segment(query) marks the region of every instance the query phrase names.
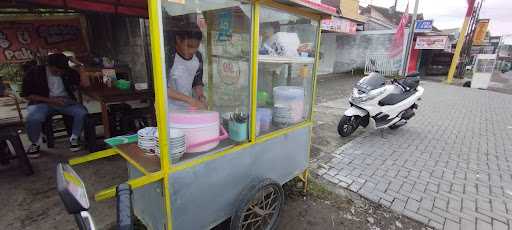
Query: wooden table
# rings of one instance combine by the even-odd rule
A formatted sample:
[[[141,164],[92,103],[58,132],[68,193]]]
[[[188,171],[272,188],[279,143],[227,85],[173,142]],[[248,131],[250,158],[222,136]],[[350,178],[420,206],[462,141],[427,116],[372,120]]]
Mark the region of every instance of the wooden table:
[[[147,174],[157,172],[160,170],[160,157],[153,155],[146,155],[143,150],[138,147],[136,143],[131,143],[129,144],[125,144],[119,145],[115,147],[118,151],[127,161],[143,173],[147,175]]]
[[[129,90],[121,90],[113,87],[111,88],[84,88],[80,91],[94,100],[99,102],[101,106],[101,115],[102,123],[104,127],[104,134],[106,138],[111,137],[110,128],[107,105],[110,104],[125,102],[130,101],[146,100],[150,100],[151,105],[154,98],[153,92],[146,90],[141,91]]]
[[[0,118],[0,141],[4,142],[5,141],[10,141],[14,149],[15,156],[11,156],[5,153],[0,153],[1,154],[6,154],[6,155],[0,157],[8,160],[15,158],[20,159],[21,165],[26,175],[30,175],[34,173],[30,162],[27,156],[19,136],[19,130],[22,130],[24,127],[23,122],[18,118]]]

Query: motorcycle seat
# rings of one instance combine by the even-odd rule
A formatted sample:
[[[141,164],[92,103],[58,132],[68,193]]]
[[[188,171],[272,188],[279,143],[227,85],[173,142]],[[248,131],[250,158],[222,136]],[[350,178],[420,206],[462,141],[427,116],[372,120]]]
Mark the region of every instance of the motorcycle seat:
[[[378,102],[379,106],[395,105],[405,100],[416,93],[416,90],[412,89],[403,93],[395,94],[390,94],[385,97]]]
[[[420,80],[420,78],[418,77],[406,77],[405,79],[399,80],[400,84],[406,87],[406,89],[404,90],[409,91],[415,89],[419,86]]]
[[[420,73],[418,72],[413,72],[408,74],[407,73],[406,78],[415,78],[420,76]]]

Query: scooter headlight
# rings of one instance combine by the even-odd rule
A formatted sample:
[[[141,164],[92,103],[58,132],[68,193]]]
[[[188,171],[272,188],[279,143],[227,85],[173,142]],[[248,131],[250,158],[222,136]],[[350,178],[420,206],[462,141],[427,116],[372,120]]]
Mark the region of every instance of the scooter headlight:
[[[365,93],[359,90],[354,88],[353,91],[352,95],[350,99],[352,102],[357,103],[363,102],[367,101],[372,100],[381,95],[385,92],[385,88],[381,88],[373,90],[367,93]]]

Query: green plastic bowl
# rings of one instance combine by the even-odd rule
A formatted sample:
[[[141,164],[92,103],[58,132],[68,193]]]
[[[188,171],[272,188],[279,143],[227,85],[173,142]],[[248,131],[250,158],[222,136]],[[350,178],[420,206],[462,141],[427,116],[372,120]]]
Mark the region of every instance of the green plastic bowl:
[[[270,97],[268,93],[264,91],[258,91],[257,94],[257,102],[258,106],[264,106],[268,105],[270,101]]]
[[[131,83],[130,81],[122,80],[117,80],[114,85],[115,85],[115,87],[122,90],[126,90],[130,89]]]

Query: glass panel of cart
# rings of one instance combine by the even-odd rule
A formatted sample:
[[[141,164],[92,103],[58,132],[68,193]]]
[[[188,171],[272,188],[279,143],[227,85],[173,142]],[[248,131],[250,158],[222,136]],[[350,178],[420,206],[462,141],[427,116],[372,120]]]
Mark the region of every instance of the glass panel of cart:
[[[313,70],[316,39],[318,23],[307,18],[268,7],[262,7],[260,11],[260,40],[258,62],[257,120],[256,131],[257,135],[262,135],[283,128],[289,127],[309,119],[311,110],[312,84],[312,74]]]
[[[251,4],[238,1],[223,0],[214,1],[187,1],[183,4],[174,3],[169,1],[162,1],[162,15],[164,35],[165,65],[165,77],[167,81],[168,117],[170,158],[174,162],[192,158],[207,153],[217,152],[248,141],[249,130],[250,96],[250,61]]]

